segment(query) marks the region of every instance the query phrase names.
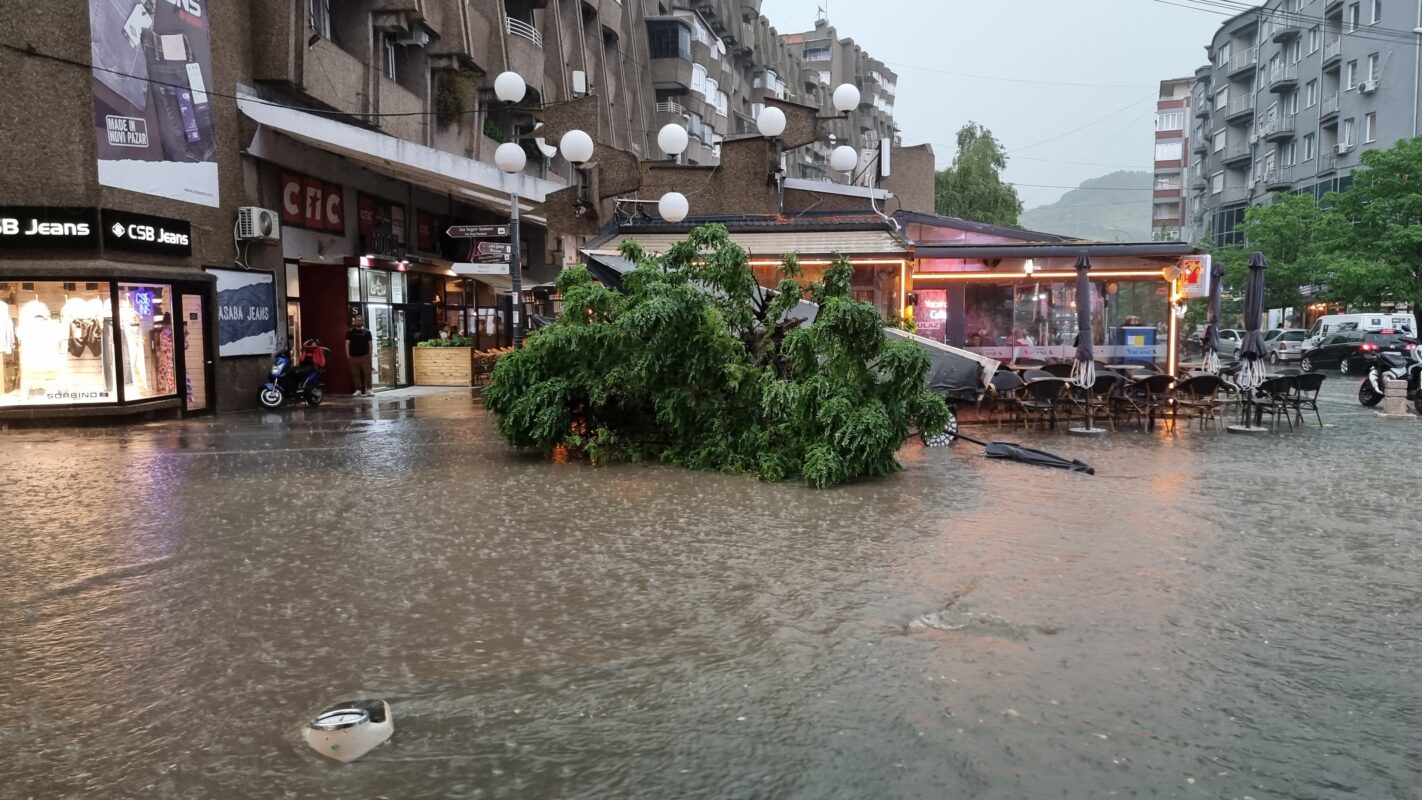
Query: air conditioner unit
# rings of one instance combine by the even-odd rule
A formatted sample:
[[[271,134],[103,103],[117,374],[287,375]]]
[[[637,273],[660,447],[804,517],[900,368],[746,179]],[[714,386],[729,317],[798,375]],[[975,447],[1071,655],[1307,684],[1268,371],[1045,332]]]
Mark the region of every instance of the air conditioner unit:
[[[1378,88],[1378,80],[1365,80],[1359,84],[1359,91],[1363,94],[1371,94],[1376,92]]]
[[[412,26],[408,33],[403,33],[396,36],[395,43],[400,45],[420,47],[422,48],[428,46],[431,41],[431,36],[428,30],[421,25],[416,24]]]
[[[280,227],[277,213],[271,210],[258,207],[239,207],[238,212],[236,238],[240,240],[278,241],[280,237]]]
[[[1345,143],[1339,143],[1335,145],[1334,151],[1336,155],[1345,155],[1351,150],[1352,146],[1350,143],[1343,142]]]

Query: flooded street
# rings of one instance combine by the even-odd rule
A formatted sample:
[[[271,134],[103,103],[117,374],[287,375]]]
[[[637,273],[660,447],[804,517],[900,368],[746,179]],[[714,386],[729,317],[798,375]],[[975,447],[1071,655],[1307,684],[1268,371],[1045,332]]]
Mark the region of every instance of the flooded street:
[[[1253,438],[1192,431],[1123,432],[1093,441],[1053,434],[997,434],[1092,463],[1095,478],[983,459],[975,446],[903,450],[904,473],[827,492],[654,466],[600,468],[511,453],[464,393],[121,429],[0,432],[0,564],[0,798],[625,798],[1034,798],[1039,797],[1422,798],[1422,529],[1415,504],[1422,490],[1422,422],[1381,421],[1351,399],[1356,383],[1333,375],[1325,387],[1325,428]],[[395,738],[357,763],[339,766],[304,749],[298,726],[323,705],[358,696],[386,697],[395,709]]]

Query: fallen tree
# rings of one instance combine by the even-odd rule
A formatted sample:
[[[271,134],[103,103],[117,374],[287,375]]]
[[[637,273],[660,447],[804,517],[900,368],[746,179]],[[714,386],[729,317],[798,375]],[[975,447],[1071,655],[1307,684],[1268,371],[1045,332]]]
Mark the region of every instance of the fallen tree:
[[[950,415],[943,399],[923,386],[931,363],[915,343],[888,339],[878,311],[850,296],[851,265],[838,257],[819,282],[805,282],[793,255],[785,259],[776,293],[765,292],[756,282],[744,250],[733,243],[722,225],[700,227],[662,256],[649,256],[629,241],[622,254],[638,267],[624,276],[622,294],[596,283],[585,268],[566,269],[557,282],[564,301],[561,318],[530,336],[521,349],[500,359],[483,397],[502,435],[515,446],[551,451],[562,446],[599,462],[656,460],[695,469],[751,474],[772,482],[799,476],[810,486],[826,488],[862,476],[886,476],[901,468],[894,455],[914,429],[942,431]],[[787,313],[806,296],[820,307],[812,324]]]

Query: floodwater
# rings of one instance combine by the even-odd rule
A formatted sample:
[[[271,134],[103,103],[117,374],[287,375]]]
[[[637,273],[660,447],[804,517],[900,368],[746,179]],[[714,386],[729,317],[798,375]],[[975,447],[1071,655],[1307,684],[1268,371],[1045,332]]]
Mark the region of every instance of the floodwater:
[[[1000,434],[1092,462],[1095,478],[982,459],[971,445],[939,450],[907,446],[901,475],[825,492],[655,466],[593,467],[513,454],[499,442],[486,415],[463,394],[108,430],[0,432],[0,798],[1039,798],[1043,797],[1422,798],[1422,549],[1415,505],[1422,483],[1422,423],[1379,420],[1351,401],[1352,383],[1333,377],[1323,413],[1331,426],[1256,438],[1190,431],[1124,432],[1093,441],[1052,434]],[[298,725],[325,704],[361,696],[386,697],[395,709],[395,738],[354,765],[330,763],[303,748]]]

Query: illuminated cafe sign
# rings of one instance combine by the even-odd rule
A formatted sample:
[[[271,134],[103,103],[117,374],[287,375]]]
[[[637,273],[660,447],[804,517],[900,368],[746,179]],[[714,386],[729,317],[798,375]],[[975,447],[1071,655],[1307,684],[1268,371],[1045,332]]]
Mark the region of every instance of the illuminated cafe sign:
[[[98,226],[98,211],[94,208],[67,208],[24,206],[0,206],[0,249],[64,248],[94,248],[99,241]]]

